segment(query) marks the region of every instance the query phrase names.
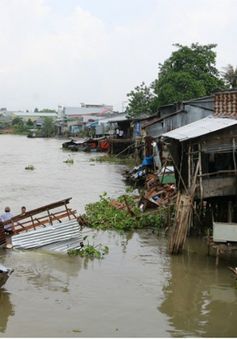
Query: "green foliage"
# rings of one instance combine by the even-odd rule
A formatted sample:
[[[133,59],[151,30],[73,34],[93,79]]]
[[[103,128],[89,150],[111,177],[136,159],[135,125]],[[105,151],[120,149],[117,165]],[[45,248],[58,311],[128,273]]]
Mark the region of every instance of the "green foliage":
[[[15,117],[12,121],[12,125],[13,127],[14,133],[19,134],[24,134],[24,135],[28,133],[30,126],[28,126],[24,123],[23,119],[19,117]]]
[[[55,127],[54,123],[53,118],[49,117],[45,117],[44,120],[43,125],[41,131],[42,136],[47,137],[51,137],[55,135]]]
[[[160,214],[143,214],[141,219],[140,220],[140,227],[142,228],[149,227],[160,228],[160,227],[164,222],[164,217],[162,213],[158,213]]]
[[[158,79],[154,81],[153,85],[154,91],[157,96],[156,103],[159,106],[190,99],[196,97],[209,95],[213,92],[225,88],[224,81],[220,78],[219,73],[215,65],[216,63],[216,54],[213,50],[216,46],[215,44],[201,45],[196,43],[191,45],[191,47],[175,44],[178,50],[172,53],[170,57],[162,64],[159,64],[159,70]]]
[[[155,227],[159,228],[162,227],[165,219],[161,208],[157,212],[159,213],[149,214],[142,213],[138,207],[136,202],[133,196],[129,195],[122,195],[116,200],[121,203],[125,203],[125,200],[129,208],[129,212],[126,207],[125,209],[117,209],[111,204],[111,200],[105,192],[104,194],[100,196],[99,202],[87,204],[85,208],[86,212],[84,217],[90,227],[98,229],[113,229],[121,231],[127,231],[140,228],[147,227]]]
[[[34,124],[33,121],[29,118],[27,122],[26,123],[27,126],[31,128],[35,125]]]
[[[222,74],[223,79],[228,87],[235,88],[237,88],[237,66],[235,69],[232,65],[228,64],[224,69],[225,70]]]
[[[64,163],[71,164],[75,163],[74,162],[74,159],[70,158],[69,158],[65,160]]]
[[[133,218],[129,218],[126,212],[122,210],[118,210],[111,205],[111,201],[105,192],[104,194],[100,196],[100,201],[86,205],[85,209],[86,211],[86,219],[89,226],[93,228],[100,229],[111,229],[115,228],[118,230],[129,230],[133,228],[134,222]]]
[[[12,119],[12,126],[23,126],[24,124],[23,119],[19,117],[16,117]]]
[[[151,87],[146,86],[144,82],[142,82],[140,86],[135,87],[135,89],[128,93],[127,96],[129,98],[128,103],[128,105],[126,109],[127,116],[130,118],[138,117],[142,115],[142,114],[151,115],[153,112],[152,108],[153,106],[154,97],[153,90]]]
[[[25,170],[34,170],[35,169],[33,165],[27,165],[25,168]]]
[[[98,156],[95,158],[91,158],[90,161],[97,162],[105,162],[109,163],[126,165],[132,167],[136,166],[135,165],[135,161],[132,157],[127,155],[125,156],[119,156],[119,157],[115,155],[105,154],[106,155]]]
[[[97,258],[97,259],[101,259],[105,256],[104,255],[109,253],[109,249],[108,246],[104,246],[101,244],[100,244],[96,246],[88,244],[83,247],[78,249],[74,249],[68,250],[68,254],[71,256],[75,256],[79,255],[79,256],[88,258],[92,259]]]

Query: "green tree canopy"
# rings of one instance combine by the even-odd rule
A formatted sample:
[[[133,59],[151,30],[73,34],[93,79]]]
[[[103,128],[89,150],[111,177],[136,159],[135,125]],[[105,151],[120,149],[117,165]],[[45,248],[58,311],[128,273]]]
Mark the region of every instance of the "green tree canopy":
[[[169,58],[162,64],[159,64],[159,69],[158,78],[153,83],[154,92],[157,96],[156,102],[157,106],[165,105],[167,104],[202,96],[210,95],[214,91],[219,90],[225,87],[224,81],[220,78],[219,72],[216,67],[216,52],[213,50],[217,44],[201,45],[194,43],[190,47],[177,44],[173,45],[179,49],[173,52]]]
[[[12,119],[12,126],[17,126],[15,125],[23,126],[24,124],[24,122],[22,118],[20,117],[16,117]]]
[[[30,127],[34,126],[34,125],[33,121],[29,118],[26,123],[27,126]]]
[[[232,88],[236,88],[237,86],[237,66],[235,69],[232,65],[228,64],[224,69],[226,71],[222,72],[222,76],[226,84]]]
[[[50,117],[45,117],[44,120],[43,125],[41,131],[42,136],[46,137],[50,137],[55,135],[55,127],[53,119]]]
[[[127,96],[129,98],[128,103],[126,110],[128,117],[137,117],[143,114],[148,114],[148,115],[152,113],[153,109],[152,105],[154,100],[154,96],[153,91],[151,87],[146,86],[144,82],[142,82],[140,86],[135,87],[135,89],[128,93]]]

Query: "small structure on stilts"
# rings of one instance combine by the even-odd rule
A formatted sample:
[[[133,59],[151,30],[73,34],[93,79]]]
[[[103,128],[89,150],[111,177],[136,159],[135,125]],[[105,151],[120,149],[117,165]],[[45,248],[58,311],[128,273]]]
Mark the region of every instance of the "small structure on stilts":
[[[205,228],[209,228],[211,232],[208,243],[210,250],[215,248],[216,254],[216,263],[218,264],[220,254],[224,252],[228,253],[237,250],[237,138],[237,97],[237,92],[218,93],[215,98],[216,102],[216,110],[214,115],[200,120],[167,133],[163,134],[162,138],[169,150],[175,169],[178,196],[176,206],[176,215],[175,224],[171,232],[169,248],[171,254],[177,254],[181,252],[183,248],[187,233],[190,228],[198,234]],[[234,112],[230,118],[230,114],[218,114],[219,111],[223,112],[226,102],[225,94],[228,98],[230,104],[233,100]]]

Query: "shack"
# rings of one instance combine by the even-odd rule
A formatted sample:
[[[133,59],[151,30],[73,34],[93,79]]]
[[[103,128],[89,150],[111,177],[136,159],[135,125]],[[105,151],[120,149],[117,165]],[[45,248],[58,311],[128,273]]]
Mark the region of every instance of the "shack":
[[[196,220],[196,226],[201,227],[208,224],[213,228],[213,235],[212,244],[217,250],[218,256],[220,251],[219,243],[223,249],[223,245],[228,244],[229,248],[236,249],[237,239],[237,153],[236,149],[237,139],[237,91],[227,91],[214,94],[215,111],[213,115],[166,133],[162,135],[163,142],[167,145],[174,165],[178,192],[176,220],[171,237],[170,248],[170,253],[178,253],[182,250],[190,225],[195,226],[195,218]],[[194,209],[195,214],[192,213]]]
[[[125,118],[121,119],[113,120],[109,121],[110,127],[110,129],[112,132],[109,138],[109,145],[110,143],[109,152],[111,154],[124,154],[122,155],[131,154],[134,150],[134,144],[135,146],[133,135],[133,128],[131,124],[133,120],[129,119],[123,119]]]

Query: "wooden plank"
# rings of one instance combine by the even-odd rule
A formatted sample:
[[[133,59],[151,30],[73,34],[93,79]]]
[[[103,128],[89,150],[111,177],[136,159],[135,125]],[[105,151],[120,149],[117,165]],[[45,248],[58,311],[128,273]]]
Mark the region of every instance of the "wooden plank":
[[[37,227],[43,226],[43,227],[47,226],[44,224],[49,224],[50,222],[50,220],[48,216],[47,216],[40,218],[36,219],[36,217],[33,221],[33,222],[29,220],[24,223],[18,224],[15,225],[13,233],[16,234],[18,234],[24,231],[27,231],[31,229],[35,229]],[[60,212],[60,214],[51,214],[51,221],[58,221],[64,218],[68,217],[68,213],[76,219],[77,219],[75,212],[76,211],[69,210],[69,213],[68,211]]]
[[[32,216],[36,215],[45,211],[53,209],[67,204],[70,202],[71,198],[68,198],[57,202],[46,205],[39,208],[28,211],[23,215],[21,214],[18,215],[13,217],[11,220],[14,224],[16,222]],[[9,220],[2,223],[4,225],[9,224]]]
[[[4,229],[4,227],[0,225],[0,245],[4,245],[6,242],[6,237]]]

